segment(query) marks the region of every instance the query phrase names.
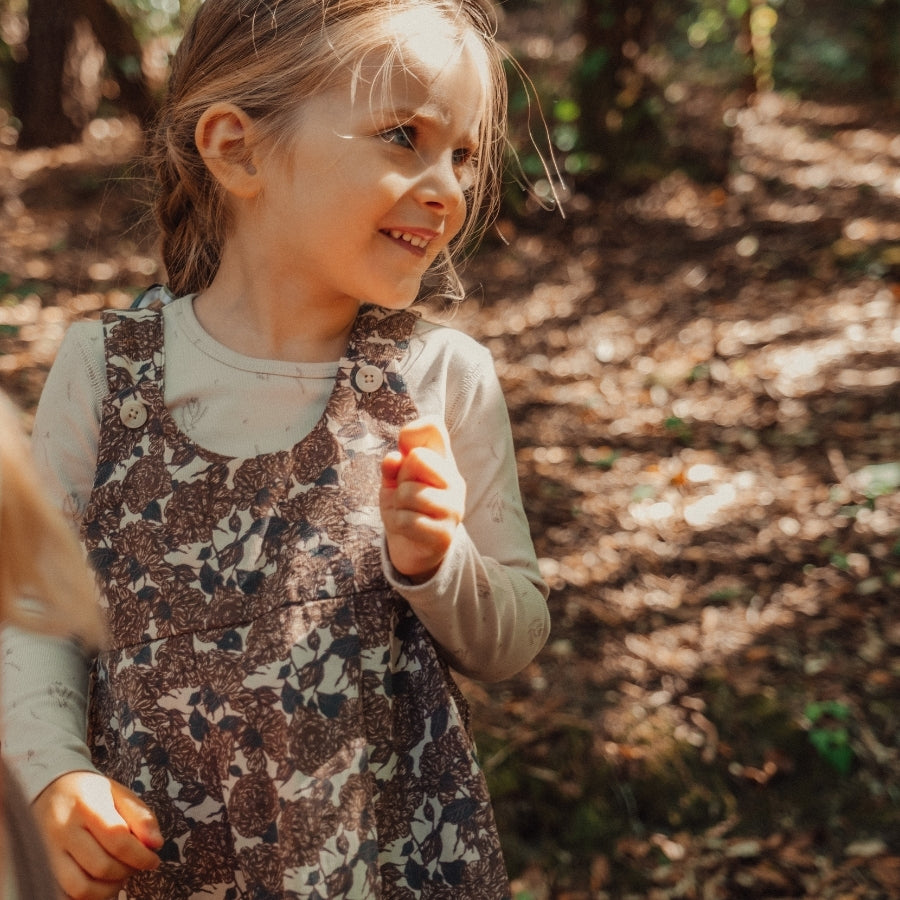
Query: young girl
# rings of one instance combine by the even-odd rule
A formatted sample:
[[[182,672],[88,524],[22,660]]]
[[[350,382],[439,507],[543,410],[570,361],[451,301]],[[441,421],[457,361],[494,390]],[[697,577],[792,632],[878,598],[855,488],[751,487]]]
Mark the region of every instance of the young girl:
[[[427,272],[441,274],[454,288],[453,252],[479,231],[496,195],[504,128],[503,68],[488,4],[479,0],[282,0],[276,3],[206,0],[178,51],[156,141],[157,211],[173,303],[105,316],[71,329],[50,375],[33,430],[38,460],[64,508],[75,518],[101,586],[112,646],[93,660],[84,740],[85,670],[74,648],[38,654],[20,636],[6,651],[18,669],[5,701],[17,737],[8,745],[54,853],[54,868],[67,896],[141,898],[438,898],[500,900],[510,893],[485,783],[475,758],[465,707],[448,667],[483,681],[507,678],[532,660],[549,632],[546,601],[519,495],[508,417],[488,352],[460,333],[428,324],[409,311]],[[65,697],[49,696],[46,684],[69,680]]]
[[[74,635],[96,647],[102,638],[102,627],[90,578],[77,542],[59,512],[46,499],[32,466],[27,442],[21,430],[15,408],[0,391],[0,623],[48,635]],[[48,871],[44,846],[18,784],[0,762],[0,895],[6,900],[58,897],[53,877]]]

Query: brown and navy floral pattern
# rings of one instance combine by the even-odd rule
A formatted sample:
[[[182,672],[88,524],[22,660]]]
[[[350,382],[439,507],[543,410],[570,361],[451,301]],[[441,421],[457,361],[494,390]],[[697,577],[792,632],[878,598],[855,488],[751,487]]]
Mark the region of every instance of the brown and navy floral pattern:
[[[307,900],[503,900],[509,889],[485,783],[475,758],[464,703],[430,636],[402,598],[390,589],[380,568],[379,461],[396,443],[398,428],[417,414],[398,370],[416,317],[364,307],[358,318],[325,412],[314,430],[292,450],[240,460],[208,452],[182,434],[163,404],[164,359],[160,311],[109,312],[104,319],[109,395],[104,404],[96,480],[82,529],[102,587],[114,646],[95,662],[89,711],[89,738],[97,767],[138,793],[157,815],[165,838],[159,870],[134,876],[121,896],[146,900],[303,898]],[[372,364],[383,371],[384,384],[368,394],[356,387],[356,372]],[[144,406],[147,421],[119,417],[124,404]]]

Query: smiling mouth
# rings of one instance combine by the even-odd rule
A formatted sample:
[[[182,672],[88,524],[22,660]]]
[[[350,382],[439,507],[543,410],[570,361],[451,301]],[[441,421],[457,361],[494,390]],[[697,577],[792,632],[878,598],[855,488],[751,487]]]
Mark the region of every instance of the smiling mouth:
[[[398,230],[389,230],[382,232],[395,240],[404,242],[417,250],[424,251],[430,243],[430,240],[419,235],[414,234]]]

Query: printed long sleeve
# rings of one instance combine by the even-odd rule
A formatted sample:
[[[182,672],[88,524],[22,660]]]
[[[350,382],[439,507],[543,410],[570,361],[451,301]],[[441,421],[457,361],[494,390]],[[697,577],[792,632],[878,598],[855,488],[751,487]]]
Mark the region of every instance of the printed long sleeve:
[[[74,642],[24,631],[9,627],[2,633],[2,715],[3,753],[11,769],[17,776],[27,799],[31,802],[56,778],[68,772],[82,770],[95,770],[85,741],[88,680],[88,662]]]
[[[470,678],[490,682],[511,677],[527,665],[542,647],[549,631],[549,617],[543,592],[523,569],[501,564],[479,553],[465,528],[461,525],[439,571],[428,583],[413,586],[391,567],[384,549],[383,554],[390,582],[409,602],[422,622],[439,644],[453,667]]]
[[[406,599],[442,649],[452,666],[466,676],[483,681],[499,681],[520,671],[540,651],[549,633],[549,616],[546,603],[547,589],[540,576],[519,491],[515,457],[507,408],[488,351],[461,335],[452,335],[458,351],[448,357],[447,369],[435,365],[421,383],[430,388],[415,396],[420,413],[443,415],[449,429],[453,454],[467,487],[466,515],[438,572],[425,584],[413,585],[392,567],[383,545],[383,563],[391,585]],[[444,409],[429,408],[436,398],[441,398]]]

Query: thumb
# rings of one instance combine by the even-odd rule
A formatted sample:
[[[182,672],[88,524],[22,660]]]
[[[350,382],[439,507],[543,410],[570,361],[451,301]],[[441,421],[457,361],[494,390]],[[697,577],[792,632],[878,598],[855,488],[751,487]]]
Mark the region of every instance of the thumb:
[[[134,835],[148,848],[157,849],[163,845],[164,841],[154,813],[131,791],[117,782],[112,782],[112,797],[116,810]]]
[[[401,452],[404,456],[416,448],[427,448],[444,457],[450,457],[450,442],[446,427],[440,419],[433,417],[425,417],[407,424],[400,431],[398,438],[398,445]]]

